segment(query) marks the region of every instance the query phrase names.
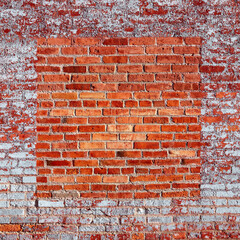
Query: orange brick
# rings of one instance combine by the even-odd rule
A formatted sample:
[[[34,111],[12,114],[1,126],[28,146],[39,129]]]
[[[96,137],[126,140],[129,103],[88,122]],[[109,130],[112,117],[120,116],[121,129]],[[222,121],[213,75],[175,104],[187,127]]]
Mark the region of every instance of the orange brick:
[[[103,178],[103,182],[106,183],[127,183],[128,181],[128,176],[104,176]]]
[[[127,63],[128,59],[128,57],[126,56],[104,56],[103,58],[103,62],[106,63]]]
[[[76,59],[76,63],[79,64],[87,64],[100,63],[101,61],[100,57],[77,57]]]

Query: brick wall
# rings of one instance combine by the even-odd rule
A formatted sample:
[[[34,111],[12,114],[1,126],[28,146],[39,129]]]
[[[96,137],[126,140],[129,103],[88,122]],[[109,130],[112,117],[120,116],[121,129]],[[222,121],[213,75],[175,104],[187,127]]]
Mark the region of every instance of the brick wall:
[[[39,73],[38,82],[37,154],[38,160],[38,191],[40,196],[63,195],[68,196],[68,192],[75,190],[79,192],[81,197],[108,198],[148,198],[171,197],[190,197],[199,195],[200,179],[200,159],[199,155],[200,141],[200,127],[199,120],[201,101],[199,65],[200,61],[200,38],[115,38],[105,39],[89,38],[40,40],[38,48],[38,62],[36,68]]]
[[[7,239],[159,239],[240,239],[239,215],[240,211],[239,188],[239,108],[239,1],[233,0],[185,1],[159,0],[105,0],[101,1],[85,0],[63,0],[59,1],[49,0],[18,0],[0,1],[0,81],[1,85],[0,104],[0,239]],[[37,46],[37,39],[44,38],[48,43],[49,39],[61,38],[67,40],[59,45],[67,47],[70,39],[87,38],[101,39],[144,37],[178,37],[183,38],[200,37],[203,41],[201,48],[201,64],[199,71],[201,82],[199,90],[202,94],[201,99],[201,113],[198,117],[201,126],[200,153],[197,153],[201,163],[200,176],[200,195],[189,197],[164,197],[142,199],[130,198],[86,198],[80,195],[87,192],[73,190],[37,191],[38,185],[56,185],[53,183],[36,181],[38,170],[44,167],[37,166],[36,150],[40,152],[36,138],[37,130],[37,86],[38,80],[34,63],[37,59]],[[136,164],[135,169],[140,168],[153,169],[158,167],[141,167]],[[43,159],[45,164],[53,159]],[[61,188],[71,183],[61,183]],[[57,171],[57,167],[45,167]],[[128,164],[127,159],[118,158]],[[134,173],[138,175],[147,175],[142,173]],[[134,182],[134,186],[142,184]]]

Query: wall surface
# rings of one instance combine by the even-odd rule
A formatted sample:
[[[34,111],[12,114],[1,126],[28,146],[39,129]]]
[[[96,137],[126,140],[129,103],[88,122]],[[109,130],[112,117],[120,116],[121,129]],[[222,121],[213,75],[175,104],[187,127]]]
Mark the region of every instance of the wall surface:
[[[100,1],[67,0],[55,1],[51,0],[17,1],[0,1],[0,56],[1,81],[0,122],[0,235],[2,239],[205,239],[239,239],[240,190],[239,177],[240,164],[239,131],[239,31],[239,2],[227,0],[199,0],[185,1],[133,0],[122,1],[106,0]],[[50,135],[55,131],[66,138],[70,134],[61,127],[79,116],[67,118],[61,116],[59,125],[47,124],[37,121],[46,112],[48,118],[54,116],[52,112],[67,105],[66,111],[72,110],[68,93],[83,105],[73,106],[74,111],[84,114],[85,107],[95,106],[95,111],[99,110],[99,96],[105,96],[109,104],[98,117],[114,118],[113,130],[122,125],[135,129],[137,124],[116,122],[127,116],[119,116],[120,109],[132,113],[140,108],[126,107],[126,100],[111,98],[121,92],[121,97],[127,93],[142,108],[150,111],[137,111],[134,117],[139,118],[144,127],[148,118],[140,114],[153,113],[150,116],[173,108],[184,109],[184,114],[175,117],[185,117],[188,107],[182,105],[181,99],[176,98],[164,99],[161,106],[154,107],[154,99],[149,98],[142,100],[137,97],[141,93],[165,94],[159,83],[170,91],[180,91],[188,95],[191,104],[195,101],[191,94],[198,93],[197,97],[198,105],[194,105],[197,109],[201,108],[201,114],[197,111],[193,115],[201,125],[201,144],[177,146],[176,137],[186,130],[186,134],[190,134],[190,128],[194,123],[175,123],[172,114],[164,116],[169,123],[148,124],[159,130],[158,134],[162,134],[166,128],[168,133],[173,131],[174,138],[164,148],[163,140],[131,140],[124,147],[124,152],[128,152],[127,145],[132,151],[145,152],[160,152],[149,147],[157,147],[168,155],[181,151],[188,151],[194,159],[200,159],[194,162],[196,179],[191,183],[201,183],[192,195],[192,184],[179,191],[188,193],[179,197],[163,194],[173,190],[179,180],[169,180],[170,190],[160,189],[159,178],[167,176],[169,167],[158,165],[162,172],[155,175],[151,170],[155,157],[138,157],[140,161],[148,160],[151,165],[141,166],[139,161],[130,166],[129,156],[122,158],[121,141],[99,141],[97,146],[114,152],[114,159],[124,161],[124,167],[104,167],[106,172],[96,174],[104,181],[113,182],[92,183],[93,178],[86,179],[97,167],[77,167],[77,176],[67,174],[78,159],[61,157],[56,160],[70,165],[60,169],[52,164],[54,160],[47,155],[41,155],[43,147],[51,147],[48,154],[55,152],[62,154],[69,150],[66,142],[57,145],[49,140],[41,142],[38,137],[45,131]],[[76,73],[76,64],[82,66],[81,56],[92,57],[91,49],[102,46],[93,44],[96,39],[109,42],[111,48],[123,48],[119,41],[115,44],[116,38],[126,38],[131,47],[132,39],[142,45],[136,45],[146,49],[143,55],[145,60],[153,55],[156,62],[142,62],[137,74],[154,74],[153,83],[145,82],[133,83],[125,82],[130,90],[122,93],[120,81],[103,83],[101,69],[106,69],[106,65],[111,65],[110,69],[117,67],[116,75],[129,71],[124,65],[132,65],[133,53],[125,52],[122,56],[127,57],[127,64],[118,58],[109,58],[105,51],[92,56],[100,62],[86,64],[86,73]],[[182,44],[198,46],[201,38],[201,60],[190,56],[199,52],[175,52],[180,45],[168,39],[167,44],[173,51],[166,54],[179,55],[179,59],[169,63],[161,62],[158,52],[149,52],[150,43],[156,48],[164,43],[158,41],[159,37],[177,37],[183,40]],[[193,69],[201,74],[199,81],[186,83],[185,73],[179,72],[182,77],[180,86],[177,79],[158,81],[157,74],[173,71],[178,74],[178,64],[198,66]],[[71,149],[77,144],[78,152],[97,152],[90,149],[99,140],[91,141],[74,140]],[[98,76],[99,86],[91,82],[91,89],[74,89],[75,85],[81,88],[89,83],[81,83],[81,76],[94,73]],[[137,181],[131,186],[144,186],[144,190],[121,191],[119,186],[127,186],[133,179]],[[72,43],[83,49],[81,53],[68,54],[63,52]],[[51,74],[72,75],[67,84],[64,77],[59,79],[51,84]],[[78,135],[84,125],[91,126],[92,116],[86,115],[87,123],[76,123]],[[61,54],[55,53],[51,56],[41,51],[47,47],[61,49]],[[95,185],[104,185],[103,196],[91,188]],[[108,130],[109,124],[105,125],[98,122],[99,127],[105,126],[103,133],[119,134]],[[90,93],[99,95],[95,99],[86,99],[81,97]],[[61,69],[61,73],[54,73],[47,70],[52,63],[55,70]],[[36,97],[42,94],[52,96],[51,101]],[[89,185],[89,190],[74,189],[78,185]],[[170,131],[173,125],[177,127],[186,126],[178,134],[175,129]],[[59,185],[61,189],[48,190],[48,186]],[[94,159],[86,155],[83,160],[93,163]],[[146,185],[158,185],[154,190],[147,190]],[[156,134],[148,128],[143,132],[147,135]],[[171,70],[167,69],[162,73],[162,66],[171,65]],[[129,169],[133,168],[134,173],[122,172],[124,168]],[[66,186],[73,186],[73,191],[63,191]],[[135,91],[136,86],[142,85],[145,90]],[[102,158],[97,156],[95,160],[101,165]],[[183,163],[186,156],[176,157]],[[75,177],[82,183],[71,183]],[[128,182],[124,184],[117,182],[119,178]],[[92,129],[88,136],[93,138],[95,134]],[[112,90],[108,91],[105,87],[111,84]],[[128,82],[134,73],[129,72]],[[115,117],[113,109],[119,110]],[[134,131],[130,135],[143,133]],[[84,48],[91,51],[84,54]],[[73,69],[64,65],[74,65]],[[194,132],[199,135],[199,127]],[[52,176],[45,172],[51,170]],[[154,145],[145,145],[149,141]],[[67,62],[60,62],[67,57]],[[109,186],[116,190],[111,192]],[[67,87],[73,87],[70,92]],[[99,68],[97,64],[105,66]],[[51,111],[51,104],[55,104]],[[147,184],[151,177],[151,184]],[[62,184],[55,184],[60,180]],[[153,90],[157,86],[158,91]]]

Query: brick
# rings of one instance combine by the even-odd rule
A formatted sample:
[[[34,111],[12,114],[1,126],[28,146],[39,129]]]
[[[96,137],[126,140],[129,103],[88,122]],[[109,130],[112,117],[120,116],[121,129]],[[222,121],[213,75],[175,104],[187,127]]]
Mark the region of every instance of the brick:
[[[134,177],[132,177],[130,179],[131,182],[140,182],[138,181],[143,182],[152,182],[156,181],[156,176],[152,175],[146,175],[148,176],[142,175]]]
[[[162,127],[162,131],[165,132],[185,132],[187,131],[187,127],[184,125],[176,125],[178,126],[172,125],[163,125]]]
[[[127,183],[128,181],[128,176],[104,176],[103,178],[103,182],[106,183]]]
[[[65,55],[83,55],[87,54],[87,48],[83,47],[62,47],[61,49],[61,53]]]
[[[91,166],[98,166],[98,161],[96,160],[74,160],[73,162],[74,166],[88,167]]]
[[[160,126],[158,125],[135,125],[134,130],[136,132],[159,132],[160,130]]]
[[[115,66],[109,65],[101,65],[97,66],[89,66],[89,72],[92,73],[113,73],[115,70]]]
[[[110,39],[106,39],[103,41],[103,45],[128,45],[128,39],[126,38],[108,38]]]
[[[111,140],[117,140],[117,134],[112,134],[106,133],[100,134],[94,133],[92,136],[93,140],[98,140],[102,141]]]
[[[170,65],[145,65],[145,72],[170,72],[171,68],[170,69]],[[175,65],[174,66],[175,68]]]
[[[49,57],[47,58],[48,64],[73,64],[73,58],[71,57]]]
[[[70,73],[86,73],[86,67],[84,66],[64,66],[63,68],[63,72]]]
[[[117,70],[120,73],[139,73],[143,72],[143,68],[142,65],[118,65]]]
[[[113,151],[90,151],[89,155],[91,156],[89,157],[98,158],[111,158],[115,157],[115,152]]]
[[[90,54],[95,55],[111,55],[116,53],[116,47],[90,47]]]
[[[173,134],[147,134],[147,139],[150,140],[173,140]]]
[[[130,115],[135,116],[145,116],[154,115],[156,114],[156,110],[154,109],[131,109],[130,111]]]
[[[183,56],[179,55],[160,55],[158,56],[157,57],[157,63],[175,63],[173,64],[179,63],[183,63],[184,61],[184,60]],[[187,58],[186,56],[185,59]]]
[[[79,97],[85,99],[105,99],[105,93],[101,93],[89,92],[81,92]]]
[[[188,72],[198,72],[198,65],[173,65],[172,67],[172,71],[175,72],[179,72],[183,73]]]
[[[107,145],[107,149],[132,149],[133,147],[132,148],[132,143],[130,142],[108,142]]]
[[[105,145],[103,142],[84,142],[80,143],[80,149],[104,149]]]
[[[91,38],[77,37],[79,38],[75,38],[74,41],[74,45],[81,45],[86,46],[91,45],[89,46],[94,45],[98,45],[100,43],[100,39],[95,38]]]
[[[200,72],[207,73],[214,73],[223,72],[225,68],[224,66],[201,66],[200,68]]]
[[[50,45],[71,45],[71,40],[66,38],[50,38],[47,40],[47,44]]]
[[[183,44],[183,38],[181,37],[161,37],[157,38],[157,44],[160,45],[164,44],[169,45],[179,45]]]
[[[147,83],[146,86],[146,90],[150,92],[153,91],[169,90],[173,89],[172,88],[172,84],[170,83]]]
[[[76,93],[70,93],[56,92],[57,93],[52,93],[52,98],[55,99],[76,99],[78,98],[78,94]]]
[[[38,49],[37,47],[37,52],[38,54],[47,55],[54,55],[59,53],[59,48],[48,47],[44,47],[44,48],[39,47]]]
[[[132,63],[155,63],[156,61],[156,56],[147,55],[144,55],[140,56],[129,56],[129,62]]]
[[[128,47],[121,47],[117,48],[118,54],[125,54],[123,55],[130,54],[142,54],[144,53],[144,49],[143,47],[139,47],[132,46]]]
[[[201,49],[197,46],[177,46],[173,48],[174,53],[179,54],[199,54],[200,50]]]
[[[101,74],[101,81],[104,82],[126,82],[127,80],[127,75],[125,74],[121,74],[107,75]]]
[[[187,45],[201,45],[202,43],[202,39],[199,37],[186,37],[184,40]]]
[[[53,109],[52,111],[51,109],[50,116],[73,116],[74,114],[74,110],[70,109]]]
[[[79,126],[78,129],[79,132],[104,132],[105,130],[105,126],[103,125],[88,125],[84,126]]]
[[[100,63],[101,61],[100,57],[77,57],[76,59],[76,63],[79,64],[89,64]]]
[[[0,231],[3,232],[20,232],[21,230],[21,225],[19,224],[1,224],[0,227]]]
[[[102,177],[97,175],[95,176],[83,176],[83,177],[81,176],[76,178],[76,181],[79,183],[98,183],[102,182]]]
[[[157,142],[135,142],[134,144],[134,148],[137,149],[158,149],[159,147],[159,143]]]
[[[172,156],[180,156],[195,157],[196,153],[195,151],[189,150],[170,150],[169,152],[171,157]]]
[[[103,60],[104,63],[127,63],[128,59],[128,57],[126,56],[104,56],[102,60]]]
[[[151,37],[142,37],[138,38],[130,38],[129,41],[129,45],[154,45],[156,41],[156,39]]]
[[[43,72],[60,72],[60,67],[56,66],[36,66],[36,72],[40,73]]]
[[[160,46],[155,46],[153,47],[146,47],[146,53],[149,54],[168,54],[172,53],[172,47],[168,46],[164,46],[158,47]]]
[[[47,82],[69,82],[70,80],[70,76],[68,75],[44,75],[44,81]]]
[[[154,80],[154,74],[130,74],[128,78],[129,78],[129,82],[153,82]]]

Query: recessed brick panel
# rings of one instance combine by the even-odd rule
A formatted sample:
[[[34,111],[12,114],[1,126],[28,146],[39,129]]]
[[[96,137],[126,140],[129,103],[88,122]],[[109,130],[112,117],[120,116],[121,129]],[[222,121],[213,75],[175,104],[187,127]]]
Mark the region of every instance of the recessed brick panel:
[[[36,65],[38,76],[37,152],[38,185],[37,190],[39,197],[50,197],[57,193],[66,196],[74,191],[84,198],[125,198],[194,197],[200,194],[200,133],[201,129],[199,119],[201,112],[201,102],[202,96],[199,70],[201,43],[200,38],[172,38],[112,38],[100,39],[96,38],[56,39],[50,39],[38,42],[38,61]]]

